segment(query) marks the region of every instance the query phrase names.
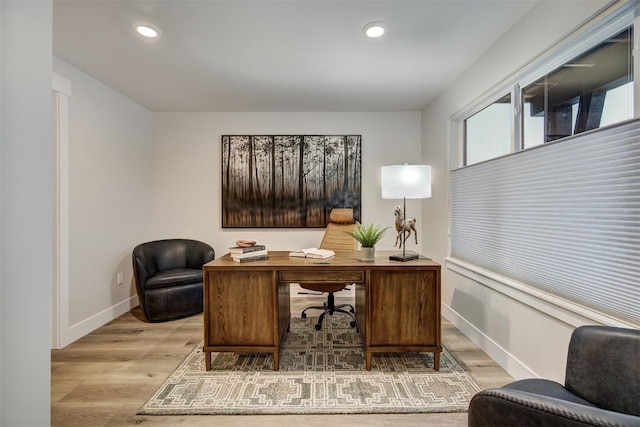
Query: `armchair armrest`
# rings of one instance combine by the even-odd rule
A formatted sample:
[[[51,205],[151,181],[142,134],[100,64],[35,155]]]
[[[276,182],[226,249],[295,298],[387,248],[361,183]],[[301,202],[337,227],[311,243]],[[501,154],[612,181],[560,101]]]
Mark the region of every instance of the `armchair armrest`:
[[[134,277],[135,277],[137,286],[143,286],[151,277],[157,273],[157,264],[153,261],[155,260],[143,258],[144,254],[139,254],[134,251],[132,256]]]
[[[593,406],[589,406],[547,396],[511,389],[487,389],[476,394],[471,401],[469,409],[468,422],[469,427],[536,426],[579,427],[577,426],[601,426],[640,427],[640,417],[610,411]]]

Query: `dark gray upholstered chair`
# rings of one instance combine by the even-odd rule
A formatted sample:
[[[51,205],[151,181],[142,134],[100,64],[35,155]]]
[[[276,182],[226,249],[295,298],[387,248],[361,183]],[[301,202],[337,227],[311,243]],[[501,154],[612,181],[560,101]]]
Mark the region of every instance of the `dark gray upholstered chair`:
[[[214,259],[215,255],[213,248],[208,244],[198,241],[186,239],[167,239],[144,243],[135,247],[132,255],[134,276],[141,309],[146,318],[152,322],[166,321],[188,316],[202,312],[203,308],[203,283],[202,265]]]
[[[640,427],[640,330],[598,326],[583,326],[574,330],[570,339],[564,385],[546,379],[527,379],[514,382],[500,388],[481,391],[472,398],[468,414],[469,427],[492,426],[516,426],[520,427],[535,426],[571,427],[584,426],[631,426]]]

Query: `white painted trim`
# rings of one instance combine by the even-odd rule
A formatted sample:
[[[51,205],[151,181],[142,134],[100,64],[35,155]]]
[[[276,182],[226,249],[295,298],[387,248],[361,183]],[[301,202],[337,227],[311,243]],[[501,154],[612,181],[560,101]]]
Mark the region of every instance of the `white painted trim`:
[[[446,257],[446,267],[450,270],[460,274],[543,313],[574,327],[595,323],[603,325],[627,328],[637,328],[637,326],[596,311],[535,288],[484,269],[453,257]]]
[[[90,317],[69,327],[68,330],[64,331],[65,335],[69,340],[65,345],[69,344],[88,334],[98,328],[120,316],[128,312],[139,305],[139,301],[137,296],[133,296]]]
[[[469,322],[444,302],[441,306],[442,315],[467,337],[477,346],[480,348],[512,376],[516,379],[533,378],[538,378],[539,376],[513,355]]]
[[[634,60],[633,69],[636,70],[634,78],[635,79],[634,90],[634,118],[640,118],[640,84],[638,84],[638,80],[640,80],[640,71],[640,12],[638,12],[634,20],[634,46],[632,52]]]
[[[54,188],[53,237],[54,264],[53,270],[52,307],[52,341],[51,345],[53,349],[62,348],[72,342],[67,332],[69,328],[69,162],[69,98],[71,91],[71,82],[58,74],[53,73],[52,83],[53,95],[53,133],[52,138],[54,158],[53,173]]]
[[[52,86],[53,90],[69,97],[71,96],[71,82],[67,79],[54,72],[52,78]]]

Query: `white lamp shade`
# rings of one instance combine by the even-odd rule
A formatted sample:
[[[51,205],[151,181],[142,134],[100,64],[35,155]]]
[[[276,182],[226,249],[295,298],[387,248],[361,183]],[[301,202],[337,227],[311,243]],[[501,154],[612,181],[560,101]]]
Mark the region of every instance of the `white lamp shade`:
[[[386,166],[382,167],[381,176],[381,190],[383,199],[400,199],[407,198],[412,199],[427,198],[431,198],[431,167],[428,165],[394,165],[392,166]]]

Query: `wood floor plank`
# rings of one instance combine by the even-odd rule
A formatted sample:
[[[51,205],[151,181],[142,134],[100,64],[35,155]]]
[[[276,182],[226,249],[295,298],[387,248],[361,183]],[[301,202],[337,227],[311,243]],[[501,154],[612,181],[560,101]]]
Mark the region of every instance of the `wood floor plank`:
[[[446,414],[307,415],[203,416],[136,416],[138,409],[171,373],[183,359],[203,338],[203,314],[170,322],[150,323],[145,321],[138,307],[100,328],[63,349],[52,351],[51,360],[52,393],[51,404],[53,426],[70,427],[79,426],[106,427],[144,425],[149,426],[168,426],[183,425],[191,427],[205,426],[228,427],[234,426],[323,427],[327,425],[379,427],[408,427],[430,425],[461,427],[467,425],[466,413]],[[442,337],[443,343],[460,363],[466,367],[481,387],[497,387],[514,380],[449,322],[443,319]],[[307,296],[292,298],[292,315],[298,315],[306,306],[322,304],[324,297]],[[336,303],[352,302],[352,299],[336,298]]]
[[[101,426],[107,425],[111,419],[121,414],[123,405],[115,405],[112,403],[93,402],[80,406],[75,403],[58,403],[52,407],[51,418],[52,426],[78,427]]]

